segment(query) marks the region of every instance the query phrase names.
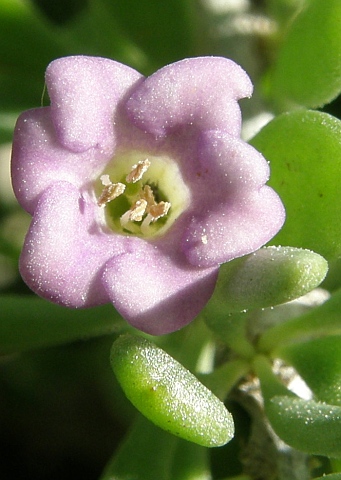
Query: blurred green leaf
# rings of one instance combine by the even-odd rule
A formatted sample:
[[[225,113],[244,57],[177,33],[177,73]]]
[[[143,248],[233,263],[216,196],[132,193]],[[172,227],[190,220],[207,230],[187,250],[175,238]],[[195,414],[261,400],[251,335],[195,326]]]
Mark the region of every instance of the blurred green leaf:
[[[44,84],[44,72],[47,65],[52,59],[65,55],[68,51],[67,47],[60,36],[49,26],[33,7],[29,1],[19,0],[0,0],[0,94],[0,109],[10,111],[17,111],[34,106],[39,106]]]
[[[141,480],[169,480],[169,473],[176,444],[177,438],[160,429],[141,416],[139,416],[119,449],[115,454],[105,469],[99,480],[124,480],[128,479]]]
[[[195,54],[195,44],[198,34],[198,21],[199,23],[198,11],[193,0],[174,0],[171,2],[161,2],[158,0],[117,0],[114,2],[111,0],[105,0],[105,2],[121,29],[130,38],[152,59],[154,64],[161,65],[165,65],[172,62]]]
[[[1,314],[0,329],[0,354],[6,354],[62,344],[121,331],[123,322],[118,314],[110,304],[86,310],[74,310],[58,306],[36,297],[0,296],[0,310]]]
[[[86,8],[82,9],[79,13],[66,23],[58,30],[66,42],[71,45],[73,54],[79,54],[94,55],[111,58],[133,67],[142,72],[151,68],[151,62],[144,50],[143,45],[138,44],[126,29],[126,25],[122,24],[113,7],[116,2],[109,2],[105,0],[88,0]]]
[[[284,114],[276,118],[263,128],[253,139],[251,143],[270,161],[271,169],[271,178],[269,183],[279,194],[286,208],[286,221],[282,229],[271,242],[272,244],[288,245],[312,250],[324,256],[328,261],[341,256],[341,213],[340,190],[341,166],[341,122],[336,118],[324,113],[312,111],[299,110],[295,112]]]
[[[315,480],[341,480],[341,473],[334,473],[336,474],[324,475],[321,477],[315,478]]]
[[[246,312],[229,314],[226,310],[225,304],[214,300],[209,302],[204,309],[201,314],[204,319],[207,326],[215,335],[231,349],[242,357],[247,358],[252,358],[255,352],[254,348],[247,338],[247,327],[248,317]]]
[[[234,433],[234,426],[232,417],[222,402],[193,375],[172,357],[145,338],[133,335],[124,335],[114,342],[111,352],[111,364],[114,372],[126,395],[136,408],[150,420],[158,426],[171,433],[182,438],[206,447],[214,447],[223,445],[230,441]]]
[[[140,480],[210,480],[207,449],[173,436],[154,425],[142,416],[138,416],[132,428],[119,449],[107,466],[100,480],[125,480],[129,479]]]
[[[272,426],[279,437],[286,443],[296,449],[311,454],[322,455],[334,457],[341,457],[341,407],[318,402],[285,396],[275,396],[266,403],[265,410]]]
[[[341,289],[332,294],[331,298],[322,305],[312,309],[306,313],[296,318],[294,318],[269,329],[262,334],[259,340],[258,347],[260,351],[273,351],[279,347],[288,344],[313,338],[331,335],[341,335]]]
[[[297,371],[305,381],[316,396],[318,400],[329,404],[341,406],[341,336],[334,336],[315,339],[301,343],[296,343],[282,347],[274,354],[288,363],[294,366]]]
[[[333,100],[341,92],[341,0],[310,0],[305,3],[305,7],[293,22],[281,47],[270,78],[270,93],[277,102],[286,105],[295,104],[313,108],[319,107]]]
[[[0,0],[0,42],[1,46],[0,57],[0,63],[2,67],[2,72],[13,73],[21,72],[31,76],[40,71],[44,72],[46,65],[55,57],[61,56],[66,53],[61,39],[49,25],[34,7],[30,1],[20,0]]]

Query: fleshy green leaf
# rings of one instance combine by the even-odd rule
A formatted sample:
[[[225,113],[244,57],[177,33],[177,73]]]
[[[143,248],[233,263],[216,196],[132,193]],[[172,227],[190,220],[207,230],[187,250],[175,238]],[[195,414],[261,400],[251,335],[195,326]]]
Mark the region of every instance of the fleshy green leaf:
[[[295,367],[295,368],[311,389],[319,400],[331,404],[341,406],[341,336],[333,336],[331,337],[325,337],[312,340],[302,343],[296,343],[282,347],[276,353],[276,355]]]
[[[340,190],[341,166],[341,121],[325,113],[301,110],[279,116],[263,128],[261,132],[255,136],[251,143],[270,161],[271,171],[271,178],[269,183],[279,194],[286,208],[286,221],[283,228],[274,238],[271,243],[277,245],[288,245],[308,249],[323,255],[328,261],[337,258],[341,255],[341,213]]]
[[[265,412],[275,432],[287,444],[296,449],[307,453],[335,457],[341,456],[341,407],[311,400],[304,400],[295,396],[292,392],[288,391],[278,377],[273,373],[269,360],[265,357],[260,355],[255,358],[253,363],[255,371],[260,380],[264,402]]]
[[[193,375],[174,359],[147,339],[131,335],[124,335],[114,342],[111,353],[111,365],[127,397],[141,413],[158,426],[175,435],[203,446],[211,447],[225,445],[234,435],[234,426],[232,417],[222,402]]]
[[[279,51],[277,60],[270,78],[270,87],[272,96],[279,102],[283,104],[296,104],[312,108],[320,107],[334,99],[341,92],[341,0],[309,0],[299,15],[295,18]]]
[[[5,354],[30,350],[38,348],[60,345],[74,341],[121,331],[124,324],[121,318],[111,305],[107,305],[85,310],[76,310],[58,306],[36,297],[0,296],[0,303],[1,318],[0,325],[0,353]]]
[[[285,396],[274,396],[266,405],[265,409],[272,426],[279,437],[289,445],[296,449],[307,453],[335,457],[341,457],[341,407],[318,402]]]
[[[302,296],[318,286],[324,279],[328,269],[328,265],[325,259],[319,255],[308,250],[286,247],[267,247],[245,257],[240,261],[235,263],[231,262],[221,266],[215,292],[210,302],[221,302],[228,312],[238,312],[246,309],[263,308],[280,304]]]

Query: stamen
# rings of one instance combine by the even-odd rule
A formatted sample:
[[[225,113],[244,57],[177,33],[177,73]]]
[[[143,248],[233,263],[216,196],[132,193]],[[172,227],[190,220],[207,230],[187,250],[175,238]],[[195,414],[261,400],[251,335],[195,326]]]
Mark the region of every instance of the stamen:
[[[156,204],[152,188],[147,184],[145,184],[140,194],[140,198],[142,198],[146,200],[149,207]]]
[[[170,202],[166,202],[162,201],[149,207],[147,215],[143,221],[141,225],[141,231],[144,235],[148,234],[148,228],[151,223],[153,223],[163,216],[167,215],[168,212],[171,206]]]
[[[120,217],[120,222],[123,228],[127,228],[127,225],[129,221],[141,221],[146,211],[147,203],[147,201],[143,199],[139,200],[137,200],[127,212]]]
[[[126,181],[129,183],[135,183],[140,180],[144,174],[148,169],[150,167],[151,163],[148,159],[143,159],[145,160],[140,160],[137,164],[133,165],[131,170],[129,174],[126,177]]]
[[[170,202],[166,202],[162,201],[152,206],[149,209],[149,213],[153,218],[153,222],[166,215],[167,215],[168,212],[171,206]]]
[[[117,183],[113,184],[110,180],[110,179],[109,175],[102,175],[100,178],[104,188],[98,200],[98,206],[103,206],[105,205],[119,196],[124,192],[126,187],[125,185],[121,183]]]

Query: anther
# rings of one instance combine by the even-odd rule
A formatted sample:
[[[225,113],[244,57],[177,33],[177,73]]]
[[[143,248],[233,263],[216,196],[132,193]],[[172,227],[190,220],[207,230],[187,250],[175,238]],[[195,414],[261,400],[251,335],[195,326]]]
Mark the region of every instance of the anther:
[[[120,222],[122,226],[122,227],[126,228],[129,221],[141,221],[146,211],[147,204],[147,200],[141,199],[135,202],[129,210],[120,217]]]
[[[117,183],[113,184],[110,180],[109,175],[102,175],[100,178],[104,188],[98,200],[98,206],[103,206],[105,205],[119,196],[124,192],[126,187],[125,185],[121,183]]]
[[[145,160],[140,160],[137,164],[133,165],[130,172],[126,177],[126,181],[129,183],[135,183],[140,180],[144,174],[148,169],[150,167],[151,163],[148,159],[143,159]]]
[[[171,202],[166,202],[162,201],[154,204],[147,209],[148,211],[147,215],[143,221],[141,225],[141,231],[144,235],[148,234],[148,228],[151,223],[153,223],[167,214],[171,206]]]

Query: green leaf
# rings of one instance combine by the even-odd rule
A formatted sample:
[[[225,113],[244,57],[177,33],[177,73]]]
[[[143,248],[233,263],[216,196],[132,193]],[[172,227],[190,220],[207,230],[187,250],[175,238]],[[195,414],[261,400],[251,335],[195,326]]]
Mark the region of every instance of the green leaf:
[[[295,19],[290,28],[278,53],[278,57],[270,77],[270,93],[280,104],[296,104],[312,108],[320,107],[334,99],[341,92],[341,0],[310,0],[306,2],[305,7]]]
[[[296,449],[310,454],[323,455],[333,457],[341,457],[341,407],[318,402],[285,396],[275,396],[266,403],[265,409],[272,426],[279,437],[289,445]]]
[[[328,265],[325,259],[319,255],[308,250],[286,247],[265,247],[237,262],[230,262],[221,266],[217,284],[211,302],[219,302],[223,304],[228,312],[239,312],[243,310],[274,306],[297,298],[307,293],[318,286],[324,279],[328,269]]]
[[[285,346],[276,351],[275,355],[283,359],[288,363],[294,366],[297,371],[305,381],[319,400],[329,404],[341,406],[341,336],[333,336],[320,338],[301,343],[296,343]]]
[[[111,305],[107,305],[85,310],[76,310],[58,306],[36,297],[0,296],[0,303],[1,318],[0,327],[0,354],[6,354],[30,350],[38,348],[60,345],[66,343],[121,331],[123,322],[118,314]]]
[[[286,208],[286,221],[283,228],[274,238],[271,243],[276,245],[280,244],[309,249],[322,255],[329,261],[341,257],[341,213],[340,190],[341,166],[341,121],[325,113],[301,110],[279,116],[263,128],[251,142],[270,161],[271,169],[271,178],[269,183],[279,194]]]
[[[297,450],[312,454],[336,457],[341,456],[341,407],[311,400],[304,400],[297,397],[285,387],[281,381],[273,372],[269,361],[266,357],[259,355],[254,359],[253,366],[260,381],[264,402],[265,412],[276,434],[286,443]]]
[[[114,342],[111,353],[111,363],[113,370],[127,397],[140,412],[158,426],[175,435],[203,446],[211,447],[225,445],[234,435],[234,426],[232,417],[222,402],[193,375],[179,363],[170,356],[147,339],[131,335],[124,335]]]

